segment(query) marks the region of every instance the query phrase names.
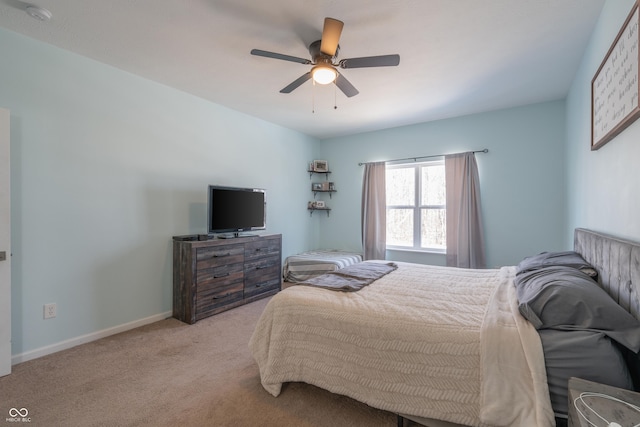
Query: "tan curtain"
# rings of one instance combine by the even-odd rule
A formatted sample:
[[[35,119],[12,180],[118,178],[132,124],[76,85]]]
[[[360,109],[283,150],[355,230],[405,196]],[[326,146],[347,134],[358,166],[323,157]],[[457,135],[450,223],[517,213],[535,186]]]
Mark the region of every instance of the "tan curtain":
[[[366,163],[365,165],[363,181],[362,202],[362,235],[364,254],[364,260],[375,259],[385,259],[386,255],[386,191],[385,182],[386,170],[384,162]]]
[[[446,257],[447,266],[470,268],[486,268],[484,245],[484,240],[481,211],[479,180],[475,155],[471,152],[445,156],[446,191],[446,244],[447,248]]]

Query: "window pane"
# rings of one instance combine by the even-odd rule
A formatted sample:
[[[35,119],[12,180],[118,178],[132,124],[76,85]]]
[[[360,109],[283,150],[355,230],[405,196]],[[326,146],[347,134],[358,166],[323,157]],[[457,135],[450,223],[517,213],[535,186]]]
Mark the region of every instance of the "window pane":
[[[411,206],[415,205],[415,174],[413,168],[388,168],[386,171],[386,191],[387,205],[398,205]]]
[[[445,171],[444,164],[435,164],[437,165],[421,166],[421,182],[422,186],[421,193],[421,205],[446,205],[445,180]]]
[[[386,226],[387,238],[386,244],[394,246],[404,246],[413,247],[413,209],[387,209],[387,222]]]
[[[446,209],[421,209],[421,248],[446,248]]]

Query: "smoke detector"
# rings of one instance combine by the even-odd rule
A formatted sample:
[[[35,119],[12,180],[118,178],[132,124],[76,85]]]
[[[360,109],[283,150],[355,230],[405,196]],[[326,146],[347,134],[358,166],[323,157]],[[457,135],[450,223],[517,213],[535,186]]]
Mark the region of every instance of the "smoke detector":
[[[48,21],[52,18],[52,14],[49,10],[36,6],[28,6],[26,9],[27,14],[36,19],[40,21]]]

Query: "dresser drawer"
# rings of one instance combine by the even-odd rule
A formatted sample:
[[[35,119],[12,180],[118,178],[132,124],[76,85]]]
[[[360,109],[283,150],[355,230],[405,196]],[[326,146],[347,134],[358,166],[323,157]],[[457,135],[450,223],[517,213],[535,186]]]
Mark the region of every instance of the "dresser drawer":
[[[238,244],[233,245],[221,245],[204,248],[199,248],[196,255],[197,261],[196,268],[199,270],[226,264],[244,263],[245,251],[244,245]]]
[[[244,298],[247,299],[267,292],[280,290],[281,280],[278,276],[277,278],[265,279],[267,280],[256,282],[252,282],[249,284],[245,284],[244,293]]]
[[[281,240],[280,238],[264,238],[259,240],[253,241],[245,244],[245,260],[248,261],[259,258],[267,256],[280,256]]]
[[[237,263],[235,264],[225,264],[210,268],[204,269],[198,269],[196,279],[196,284],[198,291],[208,290],[215,287],[224,286],[234,282],[243,281],[244,277],[244,263]]]
[[[250,261],[244,262],[244,272],[246,280],[254,280],[263,276],[276,277],[280,276],[280,256],[269,256]]]
[[[279,256],[269,256],[245,263],[245,268],[244,272],[245,276],[245,298],[275,289],[279,289],[281,282],[281,268]]]
[[[207,316],[209,312],[221,307],[243,300],[243,296],[244,289],[243,282],[241,281],[203,290],[199,290],[196,295],[196,318],[199,319]]]

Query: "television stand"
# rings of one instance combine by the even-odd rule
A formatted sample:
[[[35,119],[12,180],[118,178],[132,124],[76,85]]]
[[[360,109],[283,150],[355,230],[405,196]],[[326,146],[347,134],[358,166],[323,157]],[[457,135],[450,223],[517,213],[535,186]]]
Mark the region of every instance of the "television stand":
[[[173,240],[173,317],[190,324],[207,317],[244,304],[276,294],[281,288],[282,268],[282,236],[278,234],[251,237],[241,236],[228,240],[213,238],[206,240]]]

